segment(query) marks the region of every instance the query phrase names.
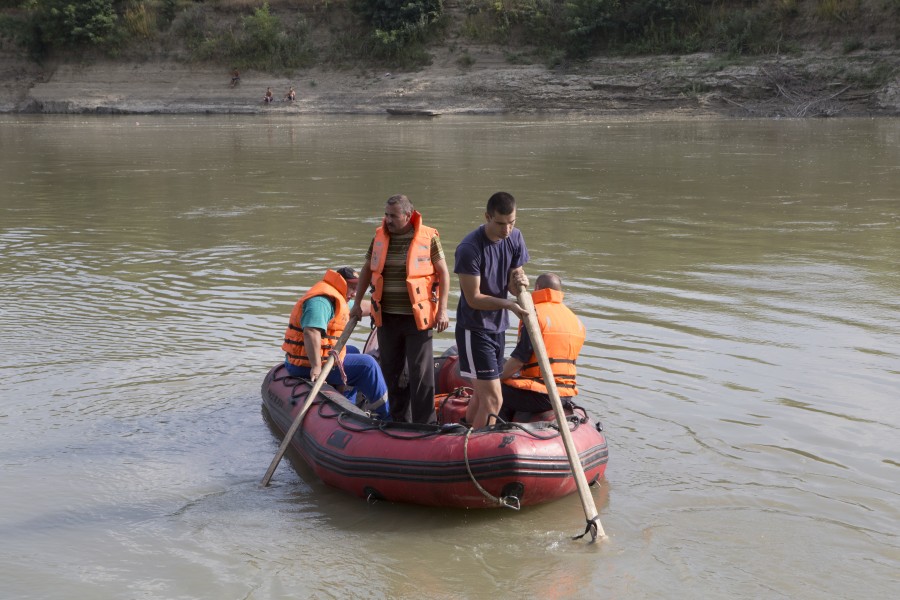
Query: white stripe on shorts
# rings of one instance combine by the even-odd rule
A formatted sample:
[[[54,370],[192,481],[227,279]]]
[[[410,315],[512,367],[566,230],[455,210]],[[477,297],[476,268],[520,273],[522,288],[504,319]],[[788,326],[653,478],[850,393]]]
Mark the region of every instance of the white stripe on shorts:
[[[467,329],[464,332],[464,341],[465,353],[470,371],[466,372],[462,371],[462,364],[460,361],[460,375],[465,378],[473,379],[477,378],[473,363],[473,359],[471,339],[471,331]]]

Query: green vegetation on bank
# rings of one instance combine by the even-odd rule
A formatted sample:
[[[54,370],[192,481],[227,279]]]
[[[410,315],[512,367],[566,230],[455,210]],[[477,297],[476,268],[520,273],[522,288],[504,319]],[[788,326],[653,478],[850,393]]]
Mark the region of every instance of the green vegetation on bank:
[[[114,56],[171,55],[185,60],[226,62],[237,67],[287,71],[316,64],[374,63],[410,68],[430,62],[429,47],[443,43],[452,49],[480,43],[504,46],[511,61],[557,63],[602,54],[679,54],[707,51],[732,56],[791,52],[816,41],[851,51],[899,46],[900,40],[900,0],[254,0],[0,0],[0,36],[4,44],[26,49],[34,58],[99,52]],[[464,50],[458,63],[464,68],[472,60]]]

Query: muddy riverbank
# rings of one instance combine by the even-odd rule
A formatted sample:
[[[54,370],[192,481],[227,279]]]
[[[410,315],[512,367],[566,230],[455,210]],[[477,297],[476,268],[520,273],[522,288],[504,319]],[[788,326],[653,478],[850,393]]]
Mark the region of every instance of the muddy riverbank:
[[[130,62],[102,60],[74,63],[50,62],[40,65],[9,54],[0,58],[0,113],[117,113],[152,114],[228,113],[253,114],[269,111],[306,114],[380,114],[390,108],[446,114],[519,113],[577,113],[626,118],[774,118],[899,116],[900,108],[900,52],[886,51],[831,55],[815,52],[729,61],[714,55],[597,58],[565,68],[509,64],[498,49],[469,49],[468,66],[461,66],[458,56],[446,50],[436,49],[433,64],[418,71],[401,73],[366,70],[304,70],[289,77],[259,72],[243,72],[240,84],[232,89],[227,65],[189,64],[165,59]],[[268,105],[262,102],[266,88],[271,86],[277,101]],[[296,102],[281,100],[291,85],[298,91]]]

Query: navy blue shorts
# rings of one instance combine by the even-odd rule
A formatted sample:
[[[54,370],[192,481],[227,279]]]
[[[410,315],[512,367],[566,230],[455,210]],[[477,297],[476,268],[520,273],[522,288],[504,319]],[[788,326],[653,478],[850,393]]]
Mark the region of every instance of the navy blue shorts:
[[[499,379],[504,361],[505,341],[505,332],[493,333],[477,330],[469,330],[458,327],[455,333],[459,358],[459,367],[461,376],[472,379],[485,380],[494,380]]]

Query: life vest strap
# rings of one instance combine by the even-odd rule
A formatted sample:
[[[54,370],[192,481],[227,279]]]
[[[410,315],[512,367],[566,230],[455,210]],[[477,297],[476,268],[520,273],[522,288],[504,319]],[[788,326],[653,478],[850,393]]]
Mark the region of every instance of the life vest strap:
[[[576,361],[571,359],[553,358],[551,357],[548,359],[551,364],[570,364],[575,365]],[[526,369],[538,367],[540,363],[535,362],[522,365],[522,369]]]
[[[543,385],[544,381],[541,377],[516,377],[511,381],[517,381],[515,380],[524,381],[533,381],[539,383]],[[557,388],[574,389],[576,388],[576,384],[561,383],[557,382],[556,385]]]

